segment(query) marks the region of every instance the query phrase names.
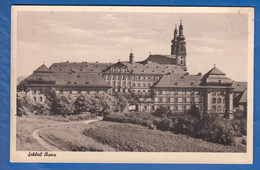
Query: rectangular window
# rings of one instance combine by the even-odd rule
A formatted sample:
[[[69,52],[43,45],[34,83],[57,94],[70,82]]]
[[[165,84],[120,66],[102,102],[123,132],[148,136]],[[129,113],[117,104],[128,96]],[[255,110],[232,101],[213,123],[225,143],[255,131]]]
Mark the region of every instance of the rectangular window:
[[[146,83],[143,83],[143,87],[146,87]]]

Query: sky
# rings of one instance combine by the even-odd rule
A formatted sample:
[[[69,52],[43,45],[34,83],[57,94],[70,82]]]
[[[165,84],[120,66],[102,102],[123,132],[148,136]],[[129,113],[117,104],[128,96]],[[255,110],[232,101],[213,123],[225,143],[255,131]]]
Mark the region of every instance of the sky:
[[[18,77],[22,76],[25,77],[31,74],[37,68],[44,63],[49,67],[54,62],[80,62],[84,61],[91,62],[107,62],[128,61],[131,50],[133,51],[135,61],[140,61],[146,59],[149,54],[164,54],[169,55],[171,50],[170,45],[173,38],[173,31],[176,23],[178,27],[181,19],[184,27],[184,35],[186,39],[187,57],[187,66],[189,74],[205,73],[211,69],[214,65],[225,73],[230,78],[237,81],[247,81],[248,29],[247,15],[243,14],[223,14],[181,13],[146,13],[138,12],[134,13],[126,12],[62,12],[34,11],[19,11],[17,21],[17,61]]]

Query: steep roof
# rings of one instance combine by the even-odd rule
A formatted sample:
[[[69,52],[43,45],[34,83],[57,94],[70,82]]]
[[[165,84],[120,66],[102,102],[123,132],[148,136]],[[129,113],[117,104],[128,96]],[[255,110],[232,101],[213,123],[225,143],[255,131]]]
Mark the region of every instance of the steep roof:
[[[225,75],[225,73],[224,73],[216,67],[214,66],[210,71],[205,74],[208,75]]]
[[[164,75],[154,87],[199,87],[201,82],[201,80],[203,76],[201,75],[197,75],[179,74],[172,74],[168,75]]]
[[[86,72],[95,73],[99,73],[108,68],[111,64],[111,63],[96,63],[78,62],[62,62],[60,63],[54,63],[50,66],[50,70],[54,72]]]
[[[45,73],[52,72],[45,64],[43,64],[35,70],[33,71],[36,73],[41,73],[41,72]]]
[[[102,77],[102,76],[97,73],[77,73],[73,74],[67,73],[56,73],[56,79],[57,77],[56,84],[57,85],[75,86],[88,86],[94,87],[103,86],[110,87],[110,86]]]
[[[239,101],[239,103],[247,103],[247,88],[243,93]]]
[[[224,74],[226,73],[224,73],[218,69],[218,68],[214,66],[210,71],[206,73],[202,79],[202,85],[207,86],[231,86],[233,83],[233,81]]]
[[[152,54],[154,55],[149,55],[147,59],[143,61],[142,61],[138,63],[147,64],[148,62],[149,61],[160,64],[176,64],[176,56],[174,55],[164,55]]]
[[[102,77],[99,73],[92,73],[80,72],[76,73],[64,72],[61,72],[57,73],[33,73],[32,75],[25,79],[27,85],[38,84],[51,84],[57,86],[70,86],[89,87],[110,87],[110,86]]]
[[[232,87],[234,88],[234,92],[243,92],[247,87],[247,82],[233,82]]]
[[[136,74],[158,74],[175,73],[185,73],[185,72],[181,67],[177,65],[167,64],[160,64],[152,62],[148,62],[147,64],[136,63],[130,64],[132,63],[124,63],[127,67],[129,71],[131,71]]]

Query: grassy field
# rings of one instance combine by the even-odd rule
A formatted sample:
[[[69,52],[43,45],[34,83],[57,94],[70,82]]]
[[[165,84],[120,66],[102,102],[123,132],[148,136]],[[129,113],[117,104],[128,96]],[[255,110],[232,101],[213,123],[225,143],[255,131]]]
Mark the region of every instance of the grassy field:
[[[31,135],[31,134],[33,131],[42,127],[44,127],[57,122],[52,120],[40,119],[38,117],[34,116],[25,116],[21,117],[17,117],[16,119],[17,123],[16,136],[16,149],[19,151],[42,151],[47,150],[41,146]]]
[[[245,152],[247,147],[239,146],[227,146],[204,141],[199,139],[195,139],[188,136],[177,134],[173,134],[170,132],[164,132],[157,130],[151,130],[146,127],[138,125],[118,123],[113,122],[99,121],[101,122],[96,122],[85,125],[83,124],[65,125],[57,126],[51,129],[40,131],[40,136],[46,140],[50,143],[62,150],[77,151],[134,151],[155,152],[159,151],[164,152]]]
[[[74,122],[82,121],[87,119],[96,118],[96,116],[92,116],[81,114],[83,115],[73,116],[69,116],[65,117],[61,116],[37,116],[33,115],[20,117],[16,117],[17,124],[16,135],[16,149],[19,151],[46,151],[46,148],[42,147],[38,142],[37,140],[32,137],[32,135],[33,131],[37,130],[37,129],[52,125],[54,124],[68,122],[72,122],[71,119]]]
[[[104,122],[98,122],[87,128],[83,132],[86,136],[91,137],[97,141],[104,144],[108,145],[121,151],[135,151],[156,152],[160,151],[165,152],[246,152],[246,147],[240,145],[238,146],[228,146],[204,141],[200,139],[196,139],[185,135],[177,134],[173,134],[170,132],[164,132],[157,130],[151,130],[145,127],[137,125],[108,122],[102,121]]]
[[[68,125],[64,125],[56,126],[55,128],[51,128],[44,130],[39,131],[40,136],[49,143],[53,145],[62,150],[71,151],[115,151],[117,150],[111,147],[97,142],[90,137],[87,137],[82,133],[86,126],[91,126],[96,123],[96,122],[85,125],[84,124],[84,123],[80,124]]]

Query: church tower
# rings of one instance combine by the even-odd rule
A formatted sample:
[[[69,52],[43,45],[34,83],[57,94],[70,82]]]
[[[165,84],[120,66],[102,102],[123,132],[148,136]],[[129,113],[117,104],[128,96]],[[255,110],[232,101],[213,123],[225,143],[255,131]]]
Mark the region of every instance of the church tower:
[[[177,29],[177,25],[175,25],[174,33],[174,37],[172,41],[170,42],[172,42],[171,49],[171,55],[176,55],[177,49],[177,44],[178,46],[177,41],[177,36],[178,32]]]
[[[179,37],[178,35],[177,40],[176,57],[177,65],[183,66],[182,67],[185,71],[187,70],[186,65],[186,54],[187,56],[186,49],[186,43],[185,38],[183,34],[183,29],[182,20],[180,20],[179,31]]]

